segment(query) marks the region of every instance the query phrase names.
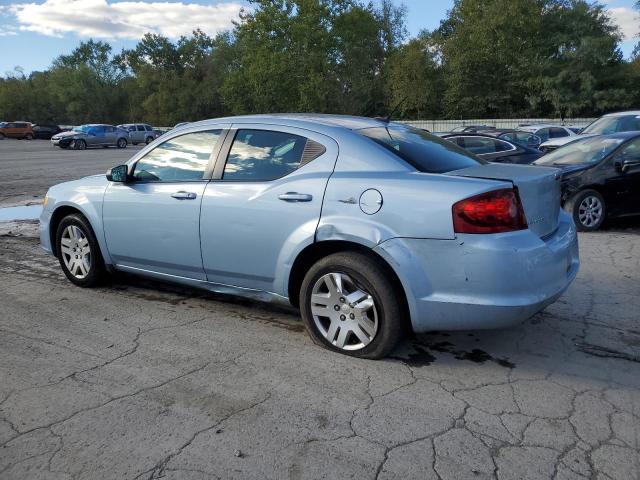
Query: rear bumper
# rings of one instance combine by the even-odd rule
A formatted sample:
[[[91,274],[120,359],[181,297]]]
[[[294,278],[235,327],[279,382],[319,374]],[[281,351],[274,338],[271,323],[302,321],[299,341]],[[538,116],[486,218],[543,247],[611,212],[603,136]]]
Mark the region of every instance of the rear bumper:
[[[460,235],[454,240],[439,240],[398,238],[389,240],[376,247],[376,251],[388,260],[398,273],[407,295],[413,328],[417,332],[436,330],[455,330],[501,328],[522,322],[555,301],[574,280],[579,268],[578,242],[575,226],[571,218],[562,210],[558,227],[552,235],[542,239],[528,230],[492,235]]]

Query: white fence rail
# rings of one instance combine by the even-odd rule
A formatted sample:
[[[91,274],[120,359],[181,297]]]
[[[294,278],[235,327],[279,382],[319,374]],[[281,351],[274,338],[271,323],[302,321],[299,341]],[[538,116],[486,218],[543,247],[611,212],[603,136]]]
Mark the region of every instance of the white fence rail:
[[[567,118],[563,119],[557,118],[522,118],[518,119],[476,119],[454,120],[419,120],[397,121],[400,123],[405,123],[420,128],[426,129],[432,132],[447,132],[458,126],[479,125],[485,125],[500,128],[516,128],[519,126],[544,123],[572,126],[577,126],[584,127],[596,119],[594,118]]]

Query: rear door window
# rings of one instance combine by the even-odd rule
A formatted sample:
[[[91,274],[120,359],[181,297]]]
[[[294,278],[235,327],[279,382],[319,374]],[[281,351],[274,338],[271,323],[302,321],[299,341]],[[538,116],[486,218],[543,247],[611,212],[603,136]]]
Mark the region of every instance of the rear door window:
[[[144,125],[137,125],[136,127],[137,131],[139,131],[144,132],[145,130],[145,129]]]
[[[300,167],[303,163],[303,157],[308,144],[316,147],[314,159],[324,153],[324,148],[318,143],[301,136],[289,133],[269,130],[240,129],[237,132],[226,162],[222,179],[224,181],[270,181],[286,176]]]
[[[549,128],[544,128],[537,131],[536,131],[535,135],[537,135],[540,139],[541,137],[542,142],[547,142],[545,141],[549,140]]]
[[[450,141],[433,135],[423,130],[403,125],[391,124],[385,127],[374,127],[357,130],[358,133],[368,138],[405,161],[419,171],[429,173],[443,173],[487,163]]]

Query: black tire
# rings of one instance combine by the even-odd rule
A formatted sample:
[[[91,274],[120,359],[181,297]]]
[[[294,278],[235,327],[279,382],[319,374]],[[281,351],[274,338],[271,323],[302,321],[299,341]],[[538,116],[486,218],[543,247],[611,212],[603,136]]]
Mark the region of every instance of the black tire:
[[[101,285],[107,275],[100,249],[94,233],[87,219],[82,214],[70,214],[62,219],[57,228],[56,233],[56,250],[58,259],[65,276],[75,285],[85,288],[89,288]],[[64,259],[66,255],[62,251],[62,238],[65,231],[70,226],[74,226],[78,228],[87,239],[90,250],[90,265],[87,273],[83,278],[79,278],[71,272]]]
[[[591,189],[587,189],[577,193],[565,202],[564,209],[571,214],[579,231],[594,231],[599,229],[602,225],[606,217],[606,206],[603,197],[598,191]],[[591,212],[586,212],[586,209],[589,204],[601,207],[599,208],[592,208]]]
[[[126,148],[128,143],[126,139],[125,138],[121,138],[117,140],[117,148],[123,149]]]
[[[151,143],[154,139],[153,137],[147,137],[145,140],[145,144],[147,145]]]
[[[371,359],[379,359],[384,357],[392,351],[402,337],[405,331],[404,310],[399,299],[404,293],[397,290],[389,279],[389,275],[377,260],[365,254],[357,252],[343,252],[330,255],[317,261],[309,270],[305,276],[301,286],[299,302],[303,321],[308,332],[315,343],[334,351],[357,357]],[[311,310],[311,296],[315,285],[327,273],[338,273],[348,275],[358,287],[370,294],[374,301],[377,314],[378,328],[368,344],[358,350],[348,350],[338,347],[328,340],[318,327]]]
[[[4,140],[6,137],[4,133],[0,133],[0,140]]]
[[[32,140],[34,138],[32,134],[26,134],[25,137],[26,140]]]
[[[82,139],[78,139],[73,141],[73,148],[76,150],[86,150],[87,146],[86,141]]]

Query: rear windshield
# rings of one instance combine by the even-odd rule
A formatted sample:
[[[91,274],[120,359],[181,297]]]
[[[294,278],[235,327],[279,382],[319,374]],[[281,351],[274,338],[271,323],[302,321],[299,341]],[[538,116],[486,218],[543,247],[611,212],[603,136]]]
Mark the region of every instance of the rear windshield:
[[[432,135],[425,131],[410,126],[390,125],[386,127],[376,127],[357,130],[358,133],[369,138],[404,160],[419,171],[429,173],[443,173],[487,163],[460,147],[448,141]]]

